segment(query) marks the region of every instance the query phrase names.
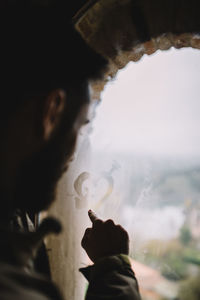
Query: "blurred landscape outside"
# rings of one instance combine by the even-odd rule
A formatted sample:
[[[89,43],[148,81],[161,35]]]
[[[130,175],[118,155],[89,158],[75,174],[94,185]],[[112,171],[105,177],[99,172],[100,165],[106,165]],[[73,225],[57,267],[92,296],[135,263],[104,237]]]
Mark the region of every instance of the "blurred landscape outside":
[[[155,55],[147,56],[137,63],[130,63],[123,70],[119,71],[115,79],[108,84],[102,94],[102,100],[96,109],[96,115],[89,128],[90,132],[89,139],[86,144],[90,159],[88,170],[83,175],[83,180],[90,178],[90,185],[85,188],[90,202],[90,206],[102,219],[113,218],[115,222],[123,225],[129,233],[130,239],[130,252],[133,268],[139,281],[141,293],[144,300],[165,300],[169,299],[192,300],[200,299],[200,101],[199,97],[200,77],[200,51],[188,48],[179,50],[171,49],[164,52],[158,51]]]

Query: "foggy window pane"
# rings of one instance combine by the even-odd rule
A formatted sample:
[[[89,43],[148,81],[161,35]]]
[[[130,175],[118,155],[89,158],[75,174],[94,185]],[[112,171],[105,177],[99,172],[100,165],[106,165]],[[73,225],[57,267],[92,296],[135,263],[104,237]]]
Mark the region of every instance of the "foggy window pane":
[[[129,63],[127,67],[119,71],[115,80],[109,83],[102,94],[102,101],[96,110],[96,117],[92,123],[92,131],[90,135],[90,186],[88,194],[91,208],[103,219],[113,218],[116,223],[121,223],[128,231],[131,239],[130,254],[133,260],[133,267],[139,280],[143,300],[160,299],[188,299],[193,300],[200,299],[200,172],[200,101],[199,97],[200,77],[200,52],[190,48],[178,50],[172,49],[165,52],[158,52],[154,55],[144,57],[139,63]]]

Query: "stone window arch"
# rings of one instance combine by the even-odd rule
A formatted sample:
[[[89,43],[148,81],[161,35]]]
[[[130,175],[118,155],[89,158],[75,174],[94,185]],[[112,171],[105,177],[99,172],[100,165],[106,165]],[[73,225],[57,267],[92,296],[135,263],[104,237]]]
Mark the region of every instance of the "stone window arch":
[[[131,61],[135,62],[140,60],[144,54],[150,55],[154,53],[158,50],[167,50],[173,47],[179,49],[185,47],[190,47],[200,49],[200,18],[199,14],[200,4],[197,0],[150,0],[135,0],[92,0],[87,2],[85,6],[77,12],[73,19],[76,28],[91,47],[101,54],[109,60],[109,69],[103,81],[93,84],[94,90],[93,98],[98,99],[101,91],[106,83],[121,69],[125,67],[127,63]]]

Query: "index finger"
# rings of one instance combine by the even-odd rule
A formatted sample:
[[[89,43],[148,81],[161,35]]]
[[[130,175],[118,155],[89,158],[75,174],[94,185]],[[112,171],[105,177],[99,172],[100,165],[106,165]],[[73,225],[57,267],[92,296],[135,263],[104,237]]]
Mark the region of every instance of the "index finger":
[[[90,219],[93,224],[98,220],[100,220],[94,212],[90,209],[88,212],[88,215]]]

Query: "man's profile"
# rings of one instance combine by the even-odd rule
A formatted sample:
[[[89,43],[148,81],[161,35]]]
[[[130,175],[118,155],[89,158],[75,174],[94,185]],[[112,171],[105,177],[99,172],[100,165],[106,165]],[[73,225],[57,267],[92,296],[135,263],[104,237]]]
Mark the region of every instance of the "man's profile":
[[[51,281],[37,270],[33,263],[28,270],[11,259],[15,250],[24,255],[32,251],[30,239],[38,238],[34,233],[29,234],[27,216],[33,220],[34,215],[45,209],[54,201],[56,184],[65,170],[70,157],[73,153],[79,128],[87,121],[87,113],[90,99],[88,89],[89,79],[100,79],[107,65],[107,61],[88,47],[68,21],[66,17],[65,4],[61,5],[59,1],[50,1],[48,6],[40,5],[39,1],[27,3],[23,1],[9,1],[1,4],[1,15],[0,19],[1,43],[0,57],[1,61],[1,110],[0,129],[1,139],[0,162],[0,185],[1,201],[0,224],[1,243],[0,260],[0,289],[1,299],[31,299],[35,300],[62,299],[60,293]],[[125,230],[119,225],[115,225],[112,220],[103,221],[90,216],[92,227],[87,229],[82,241],[82,245],[94,263],[94,267],[82,271],[90,282],[87,299],[120,299],[139,299],[137,283],[129,264],[123,256],[128,254],[128,236]],[[44,226],[39,229],[39,234],[48,232],[49,228]],[[102,265],[107,269],[102,268],[101,259],[105,260]],[[53,227],[52,231],[59,231]]]

